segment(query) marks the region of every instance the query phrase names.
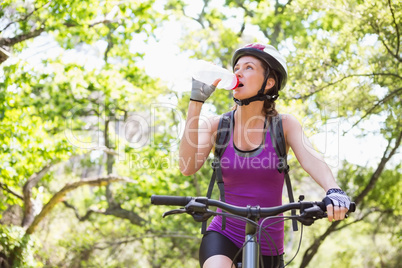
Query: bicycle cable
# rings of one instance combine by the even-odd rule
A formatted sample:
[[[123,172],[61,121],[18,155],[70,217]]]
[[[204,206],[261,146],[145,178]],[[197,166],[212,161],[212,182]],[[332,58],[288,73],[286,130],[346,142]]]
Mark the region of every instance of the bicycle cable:
[[[265,218],[261,221],[259,230],[258,235],[259,235],[258,240],[261,241],[261,232],[263,229],[266,233],[267,232],[265,229],[279,223],[289,220],[288,216],[270,216],[272,217],[267,217]],[[269,243],[273,245],[275,248],[276,255],[278,259],[278,262],[277,267],[280,263],[279,258],[279,251],[276,244],[273,240],[271,236],[269,235],[270,240],[269,242],[265,236],[265,239],[266,241],[269,246]],[[266,220],[273,219],[277,219],[275,218],[282,219],[269,224],[266,226],[263,225]],[[271,268],[273,265],[273,257],[271,260]],[[262,258],[262,264],[261,262],[262,267],[264,267],[263,260]],[[272,250],[271,248],[271,252],[272,254]]]
[[[288,266],[295,258],[298,254],[299,251],[301,247],[301,245],[303,234],[303,229],[304,225],[302,223],[301,226],[301,231],[300,235],[299,244],[295,254],[291,260],[287,263],[286,262],[286,266],[285,264],[284,267]]]
[[[284,267],[288,266],[295,258],[298,254],[301,247],[301,245],[303,234],[303,229],[304,225],[302,223],[301,226],[301,230],[299,242],[298,247],[295,254],[290,261],[285,264]],[[274,216],[265,218],[264,219],[261,223],[261,227],[262,226],[264,221],[268,219],[281,218],[283,219],[283,221],[287,221],[293,219],[293,218],[297,218],[300,216]],[[281,221],[277,221],[270,224],[261,228],[265,228],[264,229],[280,222],[282,222],[282,220]],[[279,255],[278,252],[277,250],[277,254],[278,255]],[[275,244],[276,251],[277,249]],[[272,262],[271,263],[272,265]],[[279,266],[279,263],[278,264]]]

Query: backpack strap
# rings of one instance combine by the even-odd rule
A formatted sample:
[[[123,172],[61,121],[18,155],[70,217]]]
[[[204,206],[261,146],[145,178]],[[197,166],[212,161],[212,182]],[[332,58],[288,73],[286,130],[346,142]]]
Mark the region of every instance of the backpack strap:
[[[216,180],[220,193],[220,201],[225,202],[224,186],[221,167],[220,160],[226,148],[229,141],[230,133],[230,125],[232,121],[234,111],[232,111],[222,115],[219,122],[215,146],[214,159],[211,164],[213,171],[209,185],[206,197],[210,199]],[[226,218],[224,215],[222,218],[222,230],[226,229],[225,228],[226,222]],[[201,233],[204,234],[206,230],[206,220],[202,224],[202,229]]]
[[[272,143],[275,149],[276,154],[277,154],[279,159],[278,170],[280,173],[284,172],[285,181],[287,189],[288,194],[289,202],[294,202],[294,198],[290,179],[289,174],[289,167],[287,163],[286,143],[283,130],[282,119],[281,114],[271,118],[270,122],[271,136]],[[292,223],[293,231],[298,231],[297,221],[296,219],[292,219]],[[292,208],[291,213],[292,216],[296,215],[296,211]]]

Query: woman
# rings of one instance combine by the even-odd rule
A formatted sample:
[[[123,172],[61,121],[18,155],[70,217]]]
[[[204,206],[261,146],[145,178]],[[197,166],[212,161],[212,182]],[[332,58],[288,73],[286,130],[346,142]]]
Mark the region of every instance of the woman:
[[[222,175],[225,187],[226,202],[237,206],[256,205],[263,207],[268,207],[281,205],[284,175],[277,170],[278,158],[272,145],[270,133],[268,127],[270,118],[278,114],[275,108],[275,101],[278,96],[278,91],[285,86],[287,78],[286,61],[275,48],[269,45],[251,44],[237,50],[234,54],[232,60],[233,71],[239,79],[239,85],[233,92],[234,100],[236,104],[234,112],[229,143],[221,159]],[[220,117],[211,118],[200,120],[201,106],[213,92],[220,80],[219,79],[209,86],[194,79],[184,134],[180,144],[180,170],[185,175],[191,175],[198,171],[205,161],[214,145]],[[350,204],[349,199],[336,183],[332,173],[320,154],[313,150],[303,132],[301,125],[293,115],[283,114],[282,119],[283,128],[287,150],[291,147],[304,170],[325,190],[330,201],[327,207],[329,221],[338,220],[343,220]],[[226,226],[222,231],[222,220],[221,216],[215,216],[202,240],[200,248],[200,264],[202,268],[220,267],[232,267],[232,260],[244,241],[245,223],[239,220],[227,217]],[[267,230],[274,241],[277,249],[266,241],[261,241],[261,249],[265,266],[283,267],[283,251],[284,227],[282,223],[271,226]]]

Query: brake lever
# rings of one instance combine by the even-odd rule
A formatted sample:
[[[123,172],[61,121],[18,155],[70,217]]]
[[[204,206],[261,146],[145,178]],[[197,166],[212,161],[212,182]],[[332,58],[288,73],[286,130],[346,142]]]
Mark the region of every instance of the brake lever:
[[[186,209],[184,208],[180,208],[182,209],[176,209],[168,211],[163,213],[162,217],[165,218],[167,216],[176,214],[180,214],[187,213]]]
[[[176,209],[168,211],[162,214],[163,218],[170,215],[178,214],[182,214],[186,213],[190,215],[194,218],[194,220],[198,222],[202,222],[207,220],[213,215],[213,211],[210,211],[207,206],[208,205],[198,202],[196,202],[193,198],[184,208]]]
[[[307,226],[308,226],[312,225],[315,221],[315,220],[327,217],[327,213],[322,210],[319,206],[314,205],[313,207],[308,208],[304,209],[302,214],[297,218],[298,221]]]
[[[199,222],[203,222],[208,220],[213,214],[213,212],[209,210],[207,205],[203,203],[198,202],[193,199],[185,206],[187,213],[191,215],[195,221]]]

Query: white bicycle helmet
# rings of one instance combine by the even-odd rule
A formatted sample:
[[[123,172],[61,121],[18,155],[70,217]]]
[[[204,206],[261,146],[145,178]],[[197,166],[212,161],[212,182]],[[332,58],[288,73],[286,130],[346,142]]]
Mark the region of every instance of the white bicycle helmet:
[[[253,43],[245,46],[241,48],[236,50],[232,58],[232,63],[233,69],[240,57],[247,56],[253,56],[264,62],[268,65],[270,69],[275,70],[278,78],[278,91],[284,88],[286,84],[288,75],[287,71],[286,62],[285,58],[277,51],[277,49],[270,45],[266,45],[258,43]],[[260,101],[268,99],[276,100],[278,96],[276,95],[272,96],[263,94],[269,76],[267,76],[261,88],[256,96],[243,100],[234,99],[237,104],[242,105],[247,105],[251,102],[256,101]]]

